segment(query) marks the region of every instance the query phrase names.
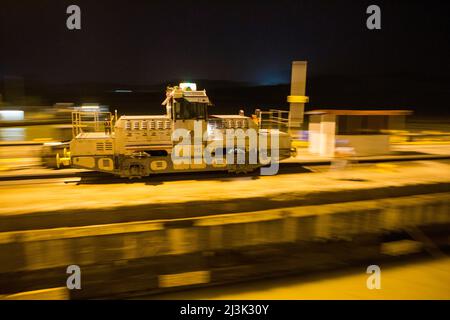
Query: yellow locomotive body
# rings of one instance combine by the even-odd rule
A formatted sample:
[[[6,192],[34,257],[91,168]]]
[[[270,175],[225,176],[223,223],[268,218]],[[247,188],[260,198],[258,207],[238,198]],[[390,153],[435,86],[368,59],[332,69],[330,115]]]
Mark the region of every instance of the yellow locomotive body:
[[[269,163],[290,157],[291,153],[290,135],[275,128],[262,129],[257,117],[249,117],[242,115],[208,115],[208,106],[211,104],[205,90],[196,90],[195,84],[182,84],[175,87],[168,87],[163,104],[166,108],[166,115],[122,116],[118,119],[108,112],[76,110],[72,117],[74,138],[70,143],[70,163],[75,167],[111,173],[123,177],[141,177],[159,173],[187,171],[201,171],[224,170],[231,172],[248,172]]]

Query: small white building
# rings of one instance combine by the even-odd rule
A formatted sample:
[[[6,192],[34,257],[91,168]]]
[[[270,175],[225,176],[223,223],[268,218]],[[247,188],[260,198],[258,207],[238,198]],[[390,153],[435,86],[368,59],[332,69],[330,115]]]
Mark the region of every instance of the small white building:
[[[390,130],[403,130],[405,122],[405,116],[412,113],[408,110],[339,110],[329,109],[327,110],[315,110],[305,113],[309,115],[309,151],[310,153],[328,157],[333,157],[340,148],[349,148],[355,156],[381,155],[390,153],[389,134]]]

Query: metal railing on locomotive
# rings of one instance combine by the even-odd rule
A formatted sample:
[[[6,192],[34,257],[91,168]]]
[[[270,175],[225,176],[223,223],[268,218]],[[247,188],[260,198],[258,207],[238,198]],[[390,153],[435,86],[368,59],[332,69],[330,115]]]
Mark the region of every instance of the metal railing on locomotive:
[[[288,132],[289,126],[289,111],[276,109],[269,109],[269,111],[262,111],[258,110],[256,116],[257,116],[259,125],[261,129],[277,129],[283,132]]]
[[[73,138],[77,137],[80,133],[89,132],[106,132],[107,125],[111,129],[109,130],[112,134],[114,131],[114,125],[117,118],[117,113],[113,116],[111,112],[99,111],[73,111],[72,114],[72,132]]]

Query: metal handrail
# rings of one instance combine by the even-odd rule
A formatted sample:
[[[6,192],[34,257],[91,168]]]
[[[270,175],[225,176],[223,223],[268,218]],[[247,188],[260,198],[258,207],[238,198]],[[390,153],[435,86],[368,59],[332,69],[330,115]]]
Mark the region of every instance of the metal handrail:
[[[91,128],[93,132],[97,132],[101,131],[105,129],[105,122],[108,122],[111,129],[111,133],[113,132],[115,119],[112,116],[111,112],[99,111],[72,111],[72,132],[73,138],[74,138],[85,131],[82,129]]]
[[[276,109],[269,109],[269,111],[259,111],[258,116],[259,123],[261,128],[264,128],[268,126],[271,128],[275,127],[279,130],[287,131],[288,130],[289,122],[289,111]],[[268,117],[263,117],[266,116]]]

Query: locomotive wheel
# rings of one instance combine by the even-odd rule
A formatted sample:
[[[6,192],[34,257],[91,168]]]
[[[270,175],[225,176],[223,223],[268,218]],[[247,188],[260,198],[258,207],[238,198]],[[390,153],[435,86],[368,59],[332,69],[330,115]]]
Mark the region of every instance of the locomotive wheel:
[[[237,175],[242,174],[246,174],[254,170],[245,165],[237,165],[233,168],[235,169],[229,170],[230,174],[231,172],[236,174]]]

